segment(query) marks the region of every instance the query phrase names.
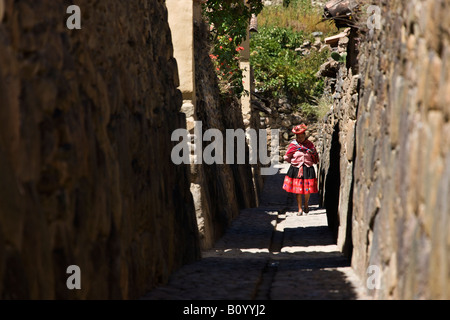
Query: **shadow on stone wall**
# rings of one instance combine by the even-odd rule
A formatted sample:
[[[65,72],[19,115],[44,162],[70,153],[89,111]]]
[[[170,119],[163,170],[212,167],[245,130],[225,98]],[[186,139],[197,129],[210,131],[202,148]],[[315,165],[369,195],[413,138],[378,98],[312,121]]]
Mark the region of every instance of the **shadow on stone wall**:
[[[175,129],[185,127],[185,117],[179,112],[183,98],[177,88],[177,66],[174,60],[165,4],[161,1],[80,0],[76,3],[82,8],[82,30],[67,30],[64,23],[65,1],[6,0],[4,18],[0,25],[0,297],[6,299],[122,299],[135,298],[166,280],[171,273],[182,265],[198,259],[200,255],[192,196],[189,190],[188,167],[174,165],[171,160],[171,134]],[[78,265],[81,270],[81,290],[69,290],[66,285],[68,265]]]
[[[209,248],[222,236],[229,225],[239,214],[240,209],[252,207],[256,207],[258,195],[255,191],[252,169],[249,164],[225,164],[226,154],[226,139],[224,139],[223,154],[224,164],[216,164],[208,165],[204,163],[200,165],[192,165],[191,176],[191,190],[196,200],[196,213],[199,224],[201,244],[203,249]],[[217,78],[209,54],[210,47],[208,26],[203,22],[195,22],[194,27],[195,40],[196,92],[195,121],[201,121],[203,132],[209,129],[218,129],[226,138],[226,129],[241,129],[245,130],[240,102],[235,98],[224,99],[220,94]],[[248,145],[245,145],[247,163],[248,163]],[[210,143],[204,142],[203,149]],[[235,144],[235,156],[236,154],[237,144]],[[191,133],[195,133],[192,128]]]
[[[339,222],[339,217],[338,212],[339,206],[340,184],[340,166],[341,146],[339,140],[339,123],[336,123],[331,140],[331,145],[329,155],[329,166],[326,172],[325,177],[323,195],[323,203],[327,213],[328,224],[336,241],[337,241]]]
[[[447,196],[450,183],[450,141],[447,137],[449,132],[449,68],[450,64],[449,37],[450,26],[445,15],[450,9],[448,1],[412,0],[408,2],[377,1],[375,5],[383,23],[377,28],[362,24],[354,43],[358,50],[357,65],[352,65],[355,59],[347,60],[347,65],[338,68],[333,107],[324,130],[324,139],[330,139],[335,121],[340,123],[339,133],[341,146],[340,192],[339,215],[347,214],[345,221],[341,219],[340,224],[351,222],[352,252],[352,266],[363,281],[368,277],[366,269],[370,266],[380,267],[380,289],[371,291],[369,295],[381,299],[448,299],[450,292],[449,261],[448,257],[449,245],[448,239],[450,203]],[[348,226],[346,230],[339,230],[338,245],[349,235]]]

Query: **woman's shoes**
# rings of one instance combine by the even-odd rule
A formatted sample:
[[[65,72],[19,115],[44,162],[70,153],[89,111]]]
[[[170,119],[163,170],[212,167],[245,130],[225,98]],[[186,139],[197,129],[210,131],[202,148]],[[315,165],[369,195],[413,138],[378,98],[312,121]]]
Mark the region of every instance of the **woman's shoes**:
[[[297,211],[297,216],[303,216],[308,214],[309,212],[309,208],[307,207],[305,208],[303,209],[305,210],[302,210],[298,212]]]
[[[304,209],[305,210],[299,210],[301,211],[297,212],[297,216],[301,216],[306,215],[309,213],[309,206],[305,206]]]

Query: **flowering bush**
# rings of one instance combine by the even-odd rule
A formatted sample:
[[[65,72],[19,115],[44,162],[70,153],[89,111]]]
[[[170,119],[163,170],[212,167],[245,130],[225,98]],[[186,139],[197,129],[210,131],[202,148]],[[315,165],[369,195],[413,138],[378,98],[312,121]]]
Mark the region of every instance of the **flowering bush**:
[[[239,97],[244,93],[244,89],[242,81],[243,73],[240,67],[240,52],[245,49],[241,45],[246,38],[247,34],[247,30],[252,14],[258,14],[263,8],[262,0],[247,0],[247,5],[241,0],[208,0],[203,3],[203,14],[207,19],[211,26],[211,39],[213,44],[210,55],[215,67],[222,93],[227,94],[235,95]]]

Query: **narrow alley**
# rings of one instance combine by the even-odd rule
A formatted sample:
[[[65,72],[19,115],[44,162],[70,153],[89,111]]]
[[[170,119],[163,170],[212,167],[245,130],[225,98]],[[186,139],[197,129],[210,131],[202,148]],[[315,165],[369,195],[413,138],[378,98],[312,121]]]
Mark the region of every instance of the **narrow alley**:
[[[338,251],[328,227],[325,209],[319,208],[317,197],[310,197],[310,213],[305,216],[297,216],[295,198],[280,188],[289,165],[282,164],[277,175],[267,177],[260,206],[254,209],[245,209],[211,250],[202,252],[202,259],[194,263],[186,265],[172,275],[167,285],[149,292],[143,299],[148,300],[325,300],[350,300],[365,299],[364,290],[359,280],[349,265],[349,261]]]
[[[159,317],[158,306],[180,315],[178,306],[209,305],[293,305],[296,318],[305,317],[311,301],[400,300],[450,300],[450,43],[450,0],[371,1],[355,0],[90,0],[64,1],[0,0],[0,300],[135,300],[146,309],[144,314]],[[313,183],[309,215],[297,216],[296,196],[281,189],[289,164],[277,164],[278,174],[267,177],[264,165],[282,162],[299,134],[306,154],[292,164],[300,168],[316,165],[316,173],[303,171],[303,179]],[[316,313],[334,312],[339,309],[319,306]],[[300,176],[291,170],[291,179]],[[286,318],[277,314],[271,320]]]

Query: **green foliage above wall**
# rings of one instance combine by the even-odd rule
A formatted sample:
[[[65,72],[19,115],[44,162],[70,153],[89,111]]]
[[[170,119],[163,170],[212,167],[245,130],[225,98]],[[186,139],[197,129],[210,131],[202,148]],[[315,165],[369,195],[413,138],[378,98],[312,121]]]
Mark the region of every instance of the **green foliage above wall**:
[[[250,44],[251,48],[250,57],[254,73],[256,90],[267,98],[287,98],[294,107],[303,112],[307,118],[317,118],[317,105],[323,93],[324,80],[315,76],[320,67],[330,56],[330,51],[311,49],[306,55],[295,49],[300,47],[306,40],[313,44],[315,40],[314,32],[319,31],[322,38],[332,35],[336,31],[335,27],[325,23],[321,23],[321,13],[320,8],[311,7],[311,1],[301,0],[292,0],[288,6],[280,6],[266,7],[259,16],[259,24],[258,33],[252,35]]]

